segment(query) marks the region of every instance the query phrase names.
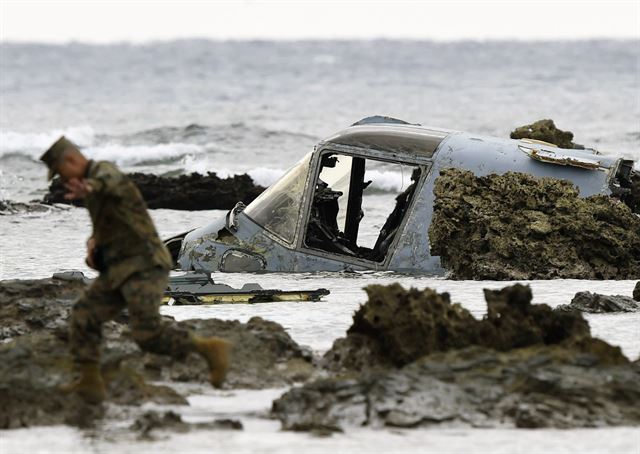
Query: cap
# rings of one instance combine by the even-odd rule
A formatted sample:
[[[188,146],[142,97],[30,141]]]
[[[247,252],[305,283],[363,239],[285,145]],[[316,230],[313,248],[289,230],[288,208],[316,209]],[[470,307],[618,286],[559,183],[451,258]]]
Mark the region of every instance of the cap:
[[[79,150],[77,146],[62,135],[40,158],[49,168],[48,177],[50,181],[57,173],[59,164],[65,151],[71,148],[74,149]]]

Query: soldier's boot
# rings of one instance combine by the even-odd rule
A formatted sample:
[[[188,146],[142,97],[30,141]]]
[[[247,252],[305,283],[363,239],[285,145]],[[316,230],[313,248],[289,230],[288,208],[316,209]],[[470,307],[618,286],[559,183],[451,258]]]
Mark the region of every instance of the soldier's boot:
[[[192,336],[195,351],[201,355],[207,362],[210,373],[210,383],[215,387],[220,387],[224,381],[227,371],[229,367],[231,351],[231,344],[223,339],[216,337],[208,337]]]
[[[79,366],[80,377],[72,382],[60,385],[58,390],[68,394],[74,393],[81,397],[86,402],[93,404],[98,404],[104,401],[106,397],[106,391],[100,368],[98,364],[83,364]]]

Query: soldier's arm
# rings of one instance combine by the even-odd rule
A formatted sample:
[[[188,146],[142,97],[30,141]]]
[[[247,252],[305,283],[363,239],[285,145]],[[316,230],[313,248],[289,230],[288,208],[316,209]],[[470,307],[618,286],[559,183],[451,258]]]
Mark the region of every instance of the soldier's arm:
[[[75,178],[71,179],[64,184],[67,192],[63,198],[72,200],[88,198],[95,195],[105,195],[110,193],[115,195],[118,191],[123,178],[122,173],[114,166],[106,162],[104,163],[99,163],[87,178],[79,179]]]
[[[107,162],[101,162],[97,164],[95,169],[88,178],[85,179],[85,183],[89,189],[89,195],[95,195],[99,194],[104,195],[117,193],[123,180],[124,176],[117,167]]]

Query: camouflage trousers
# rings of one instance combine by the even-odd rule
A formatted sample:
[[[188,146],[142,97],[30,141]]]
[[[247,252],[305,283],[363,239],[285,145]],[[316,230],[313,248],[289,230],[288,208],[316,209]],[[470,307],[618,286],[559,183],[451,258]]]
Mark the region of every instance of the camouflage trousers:
[[[98,363],[100,358],[100,345],[102,338],[102,324],[117,317],[124,308],[128,309],[130,326],[133,338],[141,349],[149,352],[181,358],[187,355],[193,349],[190,333],[176,324],[163,320],[159,312],[159,307],[168,278],[168,272],[161,268],[155,268],[150,270],[134,273],[118,288],[111,288],[106,278],[102,276],[98,277],[73,306],[70,322],[70,340],[71,352],[76,363]]]

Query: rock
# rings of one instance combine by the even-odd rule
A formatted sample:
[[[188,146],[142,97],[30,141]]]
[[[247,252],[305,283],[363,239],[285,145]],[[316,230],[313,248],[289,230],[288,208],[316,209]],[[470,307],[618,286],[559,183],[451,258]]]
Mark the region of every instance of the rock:
[[[549,143],[556,145],[561,148],[570,149],[584,149],[584,146],[576,144],[572,142],[574,136],[572,132],[568,131],[563,131],[557,128],[552,119],[544,119],[535,122],[529,125],[518,127],[510,133],[510,138],[515,139],[521,139],[525,138],[543,141]]]
[[[56,424],[90,425],[105,414],[103,409],[85,405],[79,399],[58,392],[57,386],[72,379],[73,369],[68,347],[68,318],[73,302],[86,286],[80,281],[52,279],[35,280],[13,280],[0,282],[0,315],[2,322],[0,351],[0,428],[9,428]],[[185,326],[201,335],[217,335],[229,340],[234,344],[233,360],[225,388],[262,388],[284,386],[310,377],[315,371],[312,355],[294,342],[282,327],[276,323],[254,317],[246,323],[213,319],[194,319],[183,322]],[[183,361],[142,352],[132,339],[125,312],[119,319],[104,323],[101,365],[108,392],[107,402],[121,405],[136,406],[149,401],[161,404],[182,405],[188,402],[170,387],[153,385],[147,382],[154,380],[207,382],[207,371],[205,363],[198,355],[193,354]]]
[[[638,281],[633,291],[633,297],[635,301],[640,301],[640,281]]]
[[[53,209],[50,205],[46,205],[40,202],[33,202],[27,203],[15,202],[8,200],[0,200],[0,215],[11,215],[15,214],[36,213],[40,213],[49,212]]]
[[[451,304],[448,293],[439,294],[428,288],[421,292],[416,289],[404,290],[398,283],[390,286],[371,285],[364,289],[369,297],[367,304],[361,306],[354,316],[354,321],[347,333],[360,333],[381,340],[382,348],[397,365],[406,364],[425,354],[425,351],[440,351],[468,344],[468,326],[477,322],[470,313],[457,304]],[[438,335],[446,330],[446,336]]]
[[[44,330],[55,331],[66,331],[68,316],[73,302],[81,293],[84,288],[84,283],[76,281],[63,281],[55,279],[43,279],[39,280],[16,280],[0,281],[0,318],[2,322],[0,329],[0,340]]]
[[[554,345],[575,339],[590,338],[590,329],[587,321],[579,314],[557,314],[546,304],[531,304],[532,298],[531,288],[520,284],[516,284],[499,290],[484,289],[484,295],[487,302],[487,314],[481,321],[477,322],[479,334],[473,345],[479,345],[503,351],[537,345]]]
[[[431,353],[478,345],[504,351],[539,344],[556,344],[571,338],[578,338],[590,335],[588,324],[579,314],[558,314],[545,304],[531,305],[532,296],[530,288],[519,284],[496,291],[484,290],[489,311],[483,320],[477,320],[468,311],[458,304],[452,304],[447,293],[440,294],[428,288],[421,291],[413,288],[408,290],[396,283],[388,286],[372,285],[365,288],[369,299],[355,314],[346,338],[338,339],[323,358],[323,365],[330,370],[362,370],[376,368],[401,367]]]
[[[5,342],[0,345],[0,408],[4,408],[0,420],[0,428],[66,423],[80,425],[90,424],[105,413],[101,410],[91,408],[57,391],[58,385],[71,379],[73,374],[71,359],[68,349],[68,319],[73,302],[85,288],[85,284],[76,280],[42,279],[38,280],[13,280],[0,282],[0,316],[3,321],[0,337]],[[246,323],[213,319],[195,319],[182,322],[185,326],[201,335],[217,335],[234,343],[233,362],[225,384],[225,388],[263,388],[283,386],[309,378],[316,371],[311,353],[296,344],[281,326],[276,323],[254,317]],[[102,372],[108,387],[108,402],[123,405],[136,405],[149,401],[164,404],[186,404],[186,400],[168,387],[148,384],[151,380],[207,382],[207,367],[200,356],[193,354],[183,361],[143,352],[132,339],[125,314],[103,325]],[[82,417],[84,410],[92,417]]]
[[[236,175],[224,179],[219,177],[214,173],[209,172],[206,176],[196,173],[174,177],[166,177],[149,174],[133,173],[128,175],[139,188],[149,208],[153,209],[160,208],[184,210],[232,209],[237,202],[241,201],[248,205],[253,200],[266,188],[256,185],[248,174]],[[60,203],[71,203],[63,198],[65,191],[60,179],[58,178],[52,181],[49,191],[44,198],[43,203],[47,204]],[[74,201],[73,204],[77,206],[83,206],[81,201]]]
[[[397,283],[388,287],[368,286],[369,301],[357,311],[346,338],[336,342],[324,359],[337,373],[290,390],[273,403],[272,414],[280,420],[285,430],[341,431],[348,427],[381,426],[409,428],[442,424],[478,427],[547,427],[564,428],[615,425],[636,425],[640,423],[640,362],[630,363],[620,349],[590,336],[589,326],[580,313],[556,312],[546,305],[532,305],[530,288],[519,284],[496,291],[484,290],[489,312],[482,320],[475,320],[463,307],[451,303],[447,294],[439,294],[429,289],[404,291]],[[357,348],[362,348],[363,357],[357,358]],[[347,345],[349,355],[342,356]]]
[[[580,198],[578,190],[570,181],[548,178],[536,178],[527,174],[511,172],[502,175],[474,176],[471,172],[455,169],[443,169],[435,184],[434,213],[429,234],[432,255],[440,256],[443,267],[456,279],[518,280],[564,278],[593,279],[631,279],[640,277],[640,219],[623,203],[602,195]]]
[[[367,372],[351,378],[333,377],[319,380],[287,392],[273,403],[272,412],[287,430],[328,430],[341,431],[349,427],[397,427],[408,428],[441,425],[469,426],[482,428],[511,426],[529,428],[549,427],[562,428],[636,425],[640,423],[640,369],[624,360],[612,363],[606,357],[608,350],[620,357],[619,350],[591,338],[594,347],[581,350],[568,346],[537,346],[506,352],[499,352],[479,347],[470,347],[426,356],[398,370]]]
[[[230,341],[233,345],[231,366],[224,385],[225,388],[242,388],[259,389],[283,386],[308,379],[315,371],[310,353],[297,345],[279,324],[254,316],[246,323],[214,319],[195,319],[183,321],[182,325],[202,336],[218,336]],[[197,355],[191,355],[183,361],[177,361],[169,357],[145,353],[141,358],[137,356],[128,356],[124,363],[142,373],[149,379],[181,382],[190,381],[207,382],[208,376],[205,362]]]
[[[562,311],[578,311],[590,313],[634,312],[640,311],[640,304],[630,297],[619,295],[604,295],[585,291],[576,293],[576,294],[569,305],[561,305],[555,308],[555,310]]]
[[[397,283],[389,286],[371,285],[365,288],[368,296],[368,302],[360,307],[354,315],[352,325],[347,332],[347,338],[338,342],[325,356],[328,365],[338,365],[343,368],[353,368],[360,360],[363,366],[384,366],[388,364],[402,366],[432,351],[440,351],[467,345],[470,339],[476,335],[475,330],[468,330],[477,322],[470,313],[457,304],[451,304],[448,293],[439,294],[428,288],[421,291],[413,288],[407,291]],[[366,337],[372,345],[362,349],[363,344],[367,346]]]
[[[165,412],[161,414],[154,411],[148,411],[137,418],[129,429],[139,433],[139,437],[143,439],[150,440],[156,439],[152,433],[156,430],[160,430],[164,433],[169,431],[173,432],[184,433],[188,432],[193,429],[210,430],[220,429],[235,430],[242,430],[243,427],[240,421],[228,419],[216,420],[210,422],[198,423],[185,423],[180,415],[172,411]]]
[[[39,332],[24,335],[12,341],[0,345],[0,406],[3,410],[0,414],[0,428],[14,428],[38,425],[70,424],[81,426],[91,426],[95,420],[104,416],[104,410],[101,405],[96,406],[88,405],[76,396],[64,394],[57,389],[59,385],[72,379],[73,368],[66,341],[48,332]],[[150,401],[161,404],[184,405],[188,402],[169,387],[149,385],[141,375],[130,369],[118,368],[103,368],[103,375],[107,389],[109,401],[124,405],[137,405]]]
[[[180,322],[186,328],[204,336],[220,336],[233,343],[233,360],[225,386],[258,389],[281,386],[305,380],[316,371],[312,353],[295,343],[281,325],[255,316],[246,323],[215,319],[193,319]],[[43,332],[50,332],[67,342],[68,319],[73,303],[86,286],[80,280],[42,279],[38,280],[12,280],[0,282],[0,315],[4,323],[0,330],[0,340]],[[187,381],[207,382],[208,376],[205,362],[196,354],[191,355],[183,361],[177,361],[171,358],[142,352],[132,339],[125,310],[115,321],[105,323],[103,327],[103,362],[106,368],[126,367],[150,380]]]

